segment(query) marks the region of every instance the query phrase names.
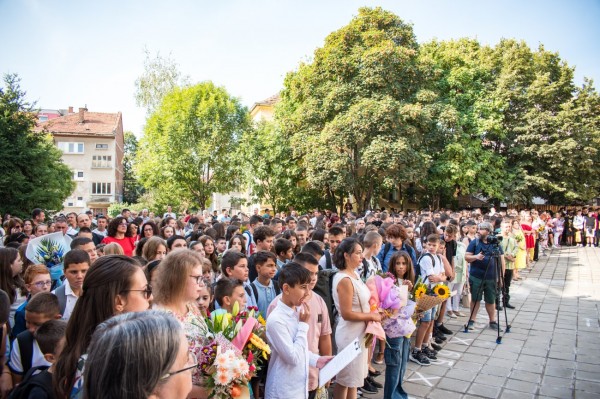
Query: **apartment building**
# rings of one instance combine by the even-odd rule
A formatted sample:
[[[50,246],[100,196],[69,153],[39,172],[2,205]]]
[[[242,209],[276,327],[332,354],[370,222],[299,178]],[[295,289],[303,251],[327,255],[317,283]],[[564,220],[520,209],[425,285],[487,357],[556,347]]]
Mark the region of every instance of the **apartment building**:
[[[46,121],[39,121],[36,130],[49,132],[52,136],[55,144],[63,153],[62,160],[73,170],[73,179],[76,184],[76,188],[71,195],[63,204],[63,212],[83,212],[89,209],[95,214],[100,213],[106,214],[111,202],[122,202],[123,190],[123,165],[124,139],[121,113],[110,113],[90,112],[85,108],[79,108],[78,112],[74,112],[70,106],[66,115],[55,117]]]

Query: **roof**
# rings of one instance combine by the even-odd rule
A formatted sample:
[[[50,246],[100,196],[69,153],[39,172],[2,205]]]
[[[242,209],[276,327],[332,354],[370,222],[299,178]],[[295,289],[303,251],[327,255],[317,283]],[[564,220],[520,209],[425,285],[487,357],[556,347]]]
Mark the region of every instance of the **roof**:
[[[259,106],[273,106],[280,101],[280,97],[278,93],[262,101],[256,102],[252,107],[252,109]]]
[[[37,131],[47,131],[53,134],[63,135],[84,136],[95,136],[102,135],[114,137],[122,117],[121,112],[115,113],[109,113],[89,112],[85,111],[83,124],[79,120],[79,113],[77,112],[43,122],[38,122],[34,130]]]

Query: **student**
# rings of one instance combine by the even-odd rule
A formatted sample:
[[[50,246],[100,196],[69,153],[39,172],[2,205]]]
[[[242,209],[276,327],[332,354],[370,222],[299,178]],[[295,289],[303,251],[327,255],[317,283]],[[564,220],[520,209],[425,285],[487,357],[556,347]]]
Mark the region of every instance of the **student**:
[[[212,288],[210,284],[210,280],[204,280],[202,285],[200,285],[200,293],[197,302],[198,308],[205,318],[209,314],[211,310],[211,304],[213,300],[213,295]]]
[[[246,256],[240,252],[230,250],[225,253],[221,261],[221,265],[222,277],[242,280],[247,296],[246,303],[248,307],[257,306],[256,299],[249,283],[248,270],[248,261]]]
[[[178,249],[186,249],[187,247],[187,242],[183,236],[177,235],[173,235],[166,240],[167,248],[168,253]]]
[[[329,356],[320,356],[309,351],[307,336],[311,314],[310,307],[305,303],[310,292],[311,273],[305,268],[296,263],[292,262],[283,267],[280,273],[279,282],[282,293],[281,298],[267,320],[266,333],[272,351],[265,389],[265,397],[272,399],[303,398],[308,399],[309,365],[320,369],[333,357]]]
[[[19,385],[11,394],[11,398],[46,399],[53,399],[56,397],[53,390],[52,375],[55,361],[57,360],[64,346],[64,340],[67,324],[65,320],[49,320],[42,324],[35,333],[34,337],[44,358],[51,365],[32,368],[27,374]]]
[[[405,228],[401,225],[397,224],[391,224],[385,231],[386,238],[387,242],[382,246],[380,251],[377,256],[385,273],[388,269],[389,261],[394,252],[402,250],[408,252],[414,265],[417,263],[416,259],[415,250],[407,244],[403,242],[409,238]]]
[[[276,259],[277,259],[274,253],[262,250],[254,254],[253,256],[258,275],[256,279],[251,283],[251,287],[255,297],[256,297],[258,309],[262,315],[266,318],[268,306],[280,292],[279,288],[274,283],[273,278],[277,272]]]
[[[23,377],[32,367],[45,366],[50,366],[51,364],[47,362],[34,337],[36,330],[47,321],[60,318],[58,299],[52,294],[48,292],[42,292],[34,296],[29,302],[26,308],[26,316],[27,330],[19,334],[13,342],[10,354],[10,359],[7,365],[13,375],[13,385],[20,383]]]
[[[330,323],[328,310],[325,301],[317,294],[312,291],[316,284],[319,270],[318,261],[314,257],[302,252],[294,258],[294,262],[298,263],[310,272],[311,278],[308,296],[305,302],[311,310],[310,318],[307,322],[309,326],[307,337],[309,351],[324,356],[328,356],[332,355],[332,343],[331,339],[332,329]],[[309,399],[314,399],[319,385],[318,376],[318,369],[311,367],[309,369]],[[282,296],[280,294],[269,306],[267,313],[268,316],[277,305]]]
[[[423,254],[419,260],[421,275],[423,281],[431,286],[438,282],[445,281],[445,276],[443,272],[443,265],[441,257],[437,254],[440,238],[438,234],[430,234],[427,238]],[[437,310],[435,307],[423,313],[417,332],[414,349],[410,354],[410,360],[420,365],[430,365],[430,359],[434,360],[437,359],[435,351],[429,347],[429,337],[432,332],[433,326],[433,319]]]
[[[332,254],[334,254],[338,245],[340,244],[345,237],[345,233],[343,229],[336,226],[329,229],[329,242],[330,248],[324,252],[323,256],[319,259],[319,265],[321,269],[331,269],[336,267],[332,259]]]
[[[386,363],[384,387],[384,398],[408,398],[408,394],[402,386],[410,351],[410,337],[393,337],[386,336],[385,354]],[[389,264],[389,271],[396,279],[396,285],[400,286],[406,285],[411,292],[415,280],[414,269],[410,255],[404,251],[399,251],[394,253]]]
[[[97,258],[96,246],[93,241],[93,240],[87,237],[81,237],[77,236],[70,244],[71,249],[79,249],[83,250],[89,254],[90,260],[90,265],[94,263]]]
[[[249,256],[256,252],[256,246],[253,235],[254,235],[255,228],[259,227],[259,226],[263,225],[263,219],[258,215],[254,215],[250,217],[247,231],[242,232],[246,239],[246,254]]]
[[[227,248],[227,242],[224,237],[218,237],[216,240],[216,250],[218,254],[219,255],[223,254]]]
[[[293,258],[294,253],[293,252],[293,247],[292,242],[284,238],[280,238],[274,241],[274,247],[277,258],[277,265],[278,269],[280,269]]]
[[[301,224],[296,227],[295,231],[297,238],[299,247],[300,246],[301,247],[305,245],[308,239],[308,228]]]
[[[59,311],[64,320],[68,320],[82,291],[83,282],[86,274],[91,264],[90,257],[84,250],[78,249],[70,250],[65,256],[64,261],[64,274],[68,283],[61,286],[52,292],[57,296],[60,306]]]
[[[260,226],[255,229],[254,234],[254,238],[256,245],[254,253],[248,256],[249,280],[254,281],[257,277],[257,271],[255,265],[254,254],[259,251],[272,251],[273,243],[275,232],[268,226]]]
[[[239,308],[243,310],[246,305],[246,293],[243,281],[239,279],[229,278],[222,278],[215,284],[214,295],[215,303],[219,305],[219,307],[231,314],[235,302],[238,302]]]
[[[52,283],[48,268],[42,264],[36,264],[38,265],[33,265],[27,268],[24,275],[25,286],[29,293],[28,299],[15,311],[15,324],[11,332],[11,337],[14,339],[17,335],[26,330],[26,323],[25,316],[27,303],[35,294],[42,292],[49,292]]]

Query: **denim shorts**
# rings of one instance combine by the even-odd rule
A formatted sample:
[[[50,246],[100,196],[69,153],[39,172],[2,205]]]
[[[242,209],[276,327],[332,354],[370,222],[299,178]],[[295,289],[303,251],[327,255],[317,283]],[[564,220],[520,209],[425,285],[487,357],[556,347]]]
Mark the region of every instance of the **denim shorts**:
[[[425,312],[424,313],[421,319],[421,321],[426,322],[432,321],[434,319],[437,312],[437,306],[434,306],[433,308]]]

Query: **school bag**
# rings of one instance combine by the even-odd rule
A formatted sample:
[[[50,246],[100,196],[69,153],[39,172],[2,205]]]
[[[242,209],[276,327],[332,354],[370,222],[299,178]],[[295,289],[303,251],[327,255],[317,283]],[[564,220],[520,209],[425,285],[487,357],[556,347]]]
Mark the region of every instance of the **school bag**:
[[[50,367],[46,366],[41,366],[39,367],[30,368],[19,385],[15,387],[8,397],[10,399],[28,399],[32,390],[37,387],[43,390],[48,398],[56,398],[52,390],[52,375],[45,371]]]
[[[258,290],[254,282],[253,281],[250,285],[256,299],[258,300],[259,295]],[[275,291],[277,297],[281,292],[278,282],[274,281],[273,280],[274,284],[273,284]]]
[[[326,260],[326,268],[319,270],[317,282],[312,291],[316,293],[323,299],[327,307],[329,315],[331,326],[333,328],[335,321],[335,317],[336,313],[335,306],[333,299],[332,288],[334,275],[337,273],[337,269],[334,269],[331,260],[331,255],[329,251],[325,251],[324,255]]]
[[[420,266],[421,261],[424,257],[428,257],[431,258],[432,265],[435,265],[435,260],[432,254],[428,253],[429,252],[424,252],[418,259],[418,260],[414,268],[415,270],[415,275],[417,279],[421,274],[421,264]],[[427,281],[427,278],[423,279]]]
[[[33,334],[28,330],[27,330],[17,335],[16,343],[19,347],[19,351],[21,359],[21,363],[23,371],[23,374],[25,374],[31,369],[32,365],[33,350],[34,340]]]

